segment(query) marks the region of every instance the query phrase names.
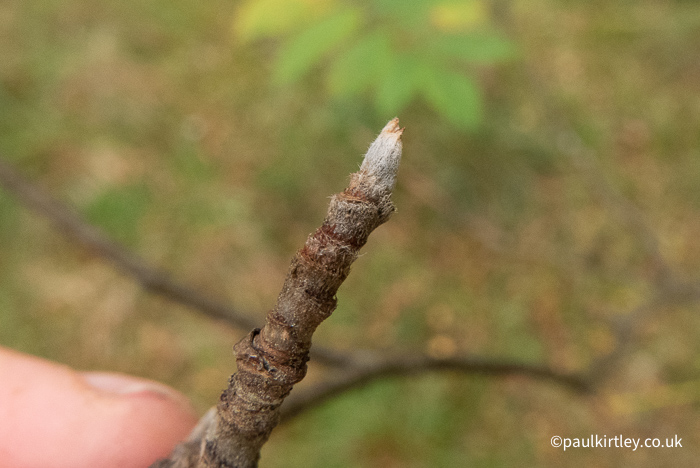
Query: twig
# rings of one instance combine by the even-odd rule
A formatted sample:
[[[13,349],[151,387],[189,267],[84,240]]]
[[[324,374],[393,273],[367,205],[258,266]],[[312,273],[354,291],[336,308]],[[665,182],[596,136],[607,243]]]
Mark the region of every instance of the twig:
[[[608,354],[597,359],[592,365],[589,372],[593,384],[597,385],[605,380],[625,357],[632,351],[636,343],[635,338],[640,328],[645,324],[647,319],[663,307],[688,305],[700,302],[700,288],[692,284],[677,283],[673,288],[660,289],[654,297],[630,311],[617,317],[610,321],[610,325],[616,340],[615,346]]]
[[[627,226],[629,230],[639,241],[652,262],[654,274],[653,278],[656,288],[654,296],[646,302],[626,313],[618,316],[609,321],[615,340],[615,346],[608,354],[595,360],[590,369],[591,378],[597,384],[605,380],[618,366],[623,359],[631,353],[636,343],[636,334],[646,320],[661,308],[667,306],[678,306],[700,302],[700,288],[680,277],[661,253],[658,235],[647,221],[643,212],[608,181],[599,163],[594,156],[592,150],[585,145],[575,132],[563,130],[560,134],[558,145],[560,150],[570,158],[576,168],[584,175],[595,194],[612,213]]]
[[[234,346],[237,362],[237,373],[232,376],[217,408],[217,415],[200,443],[198,467],[227,467],[248,468],[257,466],[260,450],[280,418],[280,406],[295,384],[305,377],[312,336],[318,325],[332,313],[336,306],[336,292],[349,273],[351,265],[373,230],[387,220],[395,209],[390,199],[394,186],[402,149],[401,138],[403,131],[398,125],[398,118],[387,124],[368,150],[359,172],[353,174],[347,190],[332,197],[325,220],[294,257],[275,307],[267,316],[263,329],[256,329]],[[186,467],[193,458],[191,451],[181,448],[175,454],[181,456],[154,465]]]
[[[559,137],[559,149],[568,156],[576,168],[584,175],[595,194],[616,217],[623,222],[640,242],[653,264],[655,273],[655,280],[660,286],[664,287],[676,281],[672,269],[661,252],[658,236],[654,229],[649,225],[643,212],[608,181],[599,163],[594,156],[592,150],[585,145],[574,131],[562,131]]]
[[[661,307],[694,303],[700,301],[700,288],[679,276],[664,256],[661,250],[659,236],[647,220],[643,212],[622,193],[619,189],[609,182],[592,149],[586,145],[573,128],[566,113],[558,104],[556,99],[542,85],[537,73],[532,70],[526,74],[536,91],[539,98],[556,118],[550,120],[556,150],[569,158],[573,165],[588,183],[592,192],[613,215],[625,225],[631,234],[636,237],[652,264],[653,282],[657,289],[651,299],[628,312],[609,321],[615,340],[615,346],[611,352],[593,362],[589,371],[593,384],[597,385],[610,375],[635,346],[635,336],[645,321]]]
[[[493,360],[475,357],[435,358],[422,355],[409,356],[401,355],[375,359],[344,371],[342,375],[299,393],[293,393],[282,407],[281,416],[284,423],[303,412],[319,405],[347,391],[365,386],[373,381],[387,377],[413,375],[441,371],[452,371],[470,375],[477,374],[488,376],[519,376],[556,383],[577,392],[590,392],[592,388],[586,376],[559,372],[543,366]]]
[[[686,305],[700,301],[700,288],[680,277],[661,253],[658,235],[647,221],[643,212],[608,181],[593,153],[573,131],[562,131],[559,140],[559,149],[570,158],[576,168],[584,175],[595,194],[610,211],[627,226],[629,230],[639,241],[653,265],[653,281],[656,286],[655,294],[649,300],[626,313],[617,316],[608,322],[615,338],[615,345],[611,351],[593,362],[589,373],[594,384],[598,385],[610,376],[626,356],[630,354],[637,343],[635,339],[640,328],[662,307]]]
[[[22,177],[8,164],[0,159],[0,184],[9,192],[13,194],[25,205],[46,217],[71,238],[83,247],[91,250],[100,257],[108,259],[115,267],[133,278],[146,289],[194,308],[215,319],[225,320],[238,327],[246,329],[255,326],[255,319],[226,306],[211,300],[197,292],[172,280],[163,272],[149,267],[143,260],[127,251],[124,247],[113,241],[97,228],[84,221],[77,213]]]

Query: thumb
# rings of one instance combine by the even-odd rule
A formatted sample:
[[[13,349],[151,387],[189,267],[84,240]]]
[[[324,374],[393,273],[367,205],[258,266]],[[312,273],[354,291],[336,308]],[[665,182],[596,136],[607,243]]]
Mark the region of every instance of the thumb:
[[[79,373],[65,366],[0,347],[0,467],[27,468],[39,467],[68,468],[94,467],[145,467],[159,458],[166,456],[178,442],[184,439],[196,423],[197,417],[185,397],[167,386],[144,379],[118,374],[96,373]]]

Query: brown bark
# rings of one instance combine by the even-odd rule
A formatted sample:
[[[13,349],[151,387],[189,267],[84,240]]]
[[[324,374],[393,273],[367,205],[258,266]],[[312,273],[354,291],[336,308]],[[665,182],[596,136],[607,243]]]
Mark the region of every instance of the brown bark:
[[[398,118],[388,123],[369,149],[359,172],[353,174],[347,190],[332,197],[327,215],[321,227],[314,232],[294,257],[275,307],[268,313],[264,327],[253,331],[233,347],[237,362],[237,372],[231,377],[228,387],[221,396],[214,419],[201,442],[198,467],[257,467],[260,450],[279,421],[279,408],[293,386],[305,377],[313,333],[321,322],[330,316],[336,306],[336,292],[349,273],[351,265],[373,230],[386,221],[394,210],[390,198],[394,185],[402,148]],[[197,445],[191,441],[187,447],[181,446],[177,456],[156,466],[191,466],[192,458],[191,450]]]

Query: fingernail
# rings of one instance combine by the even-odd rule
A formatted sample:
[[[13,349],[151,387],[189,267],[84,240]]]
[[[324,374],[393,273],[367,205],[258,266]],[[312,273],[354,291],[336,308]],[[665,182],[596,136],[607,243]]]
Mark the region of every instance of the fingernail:
[[[83,372],[81,374],[85,382],[92,387],[101,391],[118,395],[131,395],[141,393],[153,393],[173,399],[182,399],[181,395],[171,388],[157,382],[121,374],[97,372]]]

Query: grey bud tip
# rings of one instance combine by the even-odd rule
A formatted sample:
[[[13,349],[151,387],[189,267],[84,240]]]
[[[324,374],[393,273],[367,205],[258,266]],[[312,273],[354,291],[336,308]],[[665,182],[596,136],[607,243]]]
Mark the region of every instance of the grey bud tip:
[[[394,118],[384,127],[379,135],[371,145],[366,154],[360,170],[367,174],[376,178],[376,183],[377,189],[382,191],[386,190],[391,191],[394,187],[402,150],[402,145],[401,138],[404,128],[399,128],[399,118]]]

